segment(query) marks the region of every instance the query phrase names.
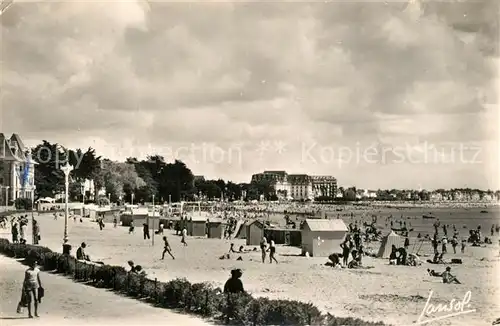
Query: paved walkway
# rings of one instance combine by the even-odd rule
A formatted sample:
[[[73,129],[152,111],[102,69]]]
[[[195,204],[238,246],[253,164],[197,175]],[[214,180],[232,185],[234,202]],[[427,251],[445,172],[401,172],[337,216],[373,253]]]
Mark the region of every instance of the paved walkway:
[[[0,325],[4,326],[31,325],[122,325],[182,325],[205,326],[210,325],[200,319],[176,313],[166,309],[156,308],[133,299],[123,297],[112,292],[76,283],[63,276],[42,272],[41,276],[42,282],[46,291],[46,295],[39,308],[40,318],[28,319],[26,308],[23,315],[16,314],[16,308],[19,300],[24,271],[26,267],[13,259],[0,255]]]

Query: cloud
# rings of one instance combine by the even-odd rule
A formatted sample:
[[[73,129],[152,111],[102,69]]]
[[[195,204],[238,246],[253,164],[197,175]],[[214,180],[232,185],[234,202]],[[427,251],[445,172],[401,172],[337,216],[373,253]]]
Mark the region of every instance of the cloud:
[[[216,162],[211,159],[194,160],[190,165],[196,174],[247,181],[251,174],[264,169],[285,169],[291,172],[323,173],[337,175],[341,183],[372,187],[413,185],[416,171],[428,174],[430,186],[451,186],[463,183],[497,187],[495,170],[483,163],[473,166],[456,163],[441,167],[404,162],[388,168],[379,164],[352,163],[344,167],[333,161],[312,163],[301,159],[303,144],[315,142],[325,148],[354,148],[359,144],[366,147],[375,142],[386,145],[452,142],[490,144],[498,134],[497,94],[498,48],[498,2],[450,3],[427,2],[409,11],[404,3],[151,3],[130,1],[126,2],[57,2],[15,3],[1,16],[2,54],[2,130],[19,133],[29,140],[49,139],[71,146],[86,146],[83,141],[97,140],[89,144],[106,156],[121,159],[194,144],[211,143],[226,151],[236,144],[242,144],[243,162]],[[286,142],[288,150],[282,153],[267,153],[261,160],[256,158],[256,148],[265,140]],[[489,165],[498,155],[489,155]],[[485,177],[477,178],[479,171],[484,171]]]

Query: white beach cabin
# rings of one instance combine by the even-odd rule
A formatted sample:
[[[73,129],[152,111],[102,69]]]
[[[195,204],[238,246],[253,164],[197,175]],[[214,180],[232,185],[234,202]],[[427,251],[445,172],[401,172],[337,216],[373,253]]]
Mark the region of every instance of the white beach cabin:
[[[319,257],[327,257],[332,253],[341,251],[340,245],[344,240],[347,233],[348,229],[343,220],[339,219],[327,220],[329,219],[306,219],[302,231],[302,254],[309,253],[310,256]]]

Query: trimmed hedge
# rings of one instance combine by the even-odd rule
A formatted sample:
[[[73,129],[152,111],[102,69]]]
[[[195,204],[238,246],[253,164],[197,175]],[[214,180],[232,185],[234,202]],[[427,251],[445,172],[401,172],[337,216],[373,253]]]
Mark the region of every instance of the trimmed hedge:
[[[198,283],[192,284],[185,279],[176,279],[166,283],[129,273],[123,267],[96,264],[79,261],[74,257],[53,252],[49,248],[25,244],[12,244],[6,239],[0,238],[0,253],[15,258],[36,258],[43,269],[47,271],[53,271],[70,276],[76,281],[81,282],[100,288],[112,289],[117,292],[152,303],[157,306],[173,309],[178,309],[223,323],[234,325],[316,325],[335,326],[339,325],[352,326],[357,325],[384,326],[383,322],[373,323],[354,318],[341,318],[330,315],[324,315],[313,304],[290,300],[272,300],[265,298],[254,298],[248,294],[224,294],[221,290],[207,283]]]

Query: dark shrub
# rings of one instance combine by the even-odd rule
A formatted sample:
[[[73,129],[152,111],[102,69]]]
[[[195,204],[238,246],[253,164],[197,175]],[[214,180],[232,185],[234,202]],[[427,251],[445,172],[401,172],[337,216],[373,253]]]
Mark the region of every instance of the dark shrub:
[[[381,322],[368,322],[357,318],[353,318],[349,317],[348,318],[336,317],[330,314],[326,314],[328,315],[325,318],[325,325],[328,326],[384,326],[385,324]]]
[[[223,294],[224,298],[222,306],[222,311],[224,315],[225,320],[227,323],[231,322],[232,324],[239,325],[244,325],[247,319],[247,309],[250,305],[253,299],[252,296],[246,293],[231,293],[227,294]]]
[[[17,198],[14,203],[15,206],[17,210],[23,210],[28,211],[32,209],[32,202],[30,199],[26,198]]]
[[[185,279],[175,279],[165,284],[163,294],[163,299],[162,301],[166,306],[174,308],[184,308],[188,303],[191,290],[191,284]]]

